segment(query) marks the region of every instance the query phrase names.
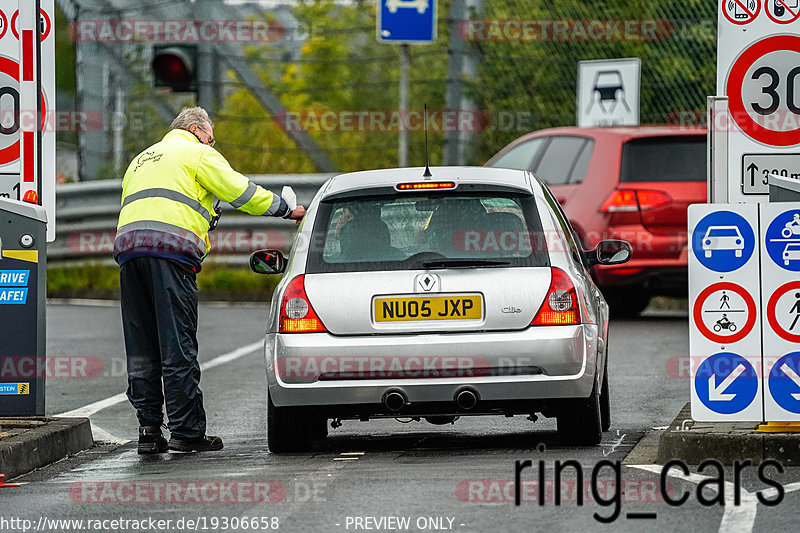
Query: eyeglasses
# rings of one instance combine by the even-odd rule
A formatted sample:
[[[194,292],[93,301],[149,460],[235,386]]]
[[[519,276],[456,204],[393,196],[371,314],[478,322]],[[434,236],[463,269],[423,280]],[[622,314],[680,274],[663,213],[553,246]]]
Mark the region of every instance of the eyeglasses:
[[[205,130],[205,129],[198,125],[196,125],[198,129],[204,133],[208,136],[208,142],[204,143],[203,142],[196,134],[194,134],[198,141],[209,146],[213,148],[216,144],[216,140],[212,137],[210,133]]]

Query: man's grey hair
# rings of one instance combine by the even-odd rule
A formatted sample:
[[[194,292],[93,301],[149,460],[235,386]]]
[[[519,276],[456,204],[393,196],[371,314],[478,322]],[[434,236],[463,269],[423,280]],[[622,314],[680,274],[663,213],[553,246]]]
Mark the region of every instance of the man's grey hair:
[[[193,107],[191,108],[183,108],[182,110],[174,120],[170,126],[170,129],[179,129],[188,130],[192,123],[202,127],[207,123],[213,128],[213,123],[204,109],[200,107]]]

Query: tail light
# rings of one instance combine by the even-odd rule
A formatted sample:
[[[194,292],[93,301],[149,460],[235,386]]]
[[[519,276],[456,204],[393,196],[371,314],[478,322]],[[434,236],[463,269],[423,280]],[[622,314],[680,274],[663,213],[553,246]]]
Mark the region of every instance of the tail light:
[[[581,323],[581,315],[576,291],[573,283],[565,272],[557,268],[551,268],[552,276],[550,286],[545,299],[531,324],[532,326],[551,325],[576,325]]]
[[[602,206],[601,211],[612,215],[611,224],[639,223],[639,212],[662,206],[672,202],[672,198],[666,193],[661,191],[649,190],[618,189],[613,192]]]
[[[281,305],[279,333],[315,333],[328,331],[315,312],[307,296],[304,286],[304,275],[300,275],[291,280],[285,291]]]

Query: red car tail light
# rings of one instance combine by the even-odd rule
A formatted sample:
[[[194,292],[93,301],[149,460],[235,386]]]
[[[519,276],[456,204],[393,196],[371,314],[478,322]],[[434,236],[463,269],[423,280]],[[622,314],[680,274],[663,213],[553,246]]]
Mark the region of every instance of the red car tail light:
[[[281,305],[279,333],[315,333],[328,331],[315,312],[307,296],[304,286],[304,275],[300,275],[291,280],[285,291]]]
[[[551,325],[577,325],[581,323],[581,315],[575,287],[568,275],[559,268],[551,267],[552,276],[550,286],[545,299],[531,324],[532,326]]]
[[[672,199],[666,192],[651,190],[640,190],[621,189],[613,191],[600,210],[607,213],[631,212],[650,209],[671,203]]]

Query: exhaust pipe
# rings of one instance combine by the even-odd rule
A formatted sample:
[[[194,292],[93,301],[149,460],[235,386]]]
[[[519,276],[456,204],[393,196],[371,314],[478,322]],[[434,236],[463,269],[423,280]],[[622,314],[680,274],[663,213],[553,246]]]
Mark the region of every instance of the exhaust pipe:
[[[395,413],[399,411],[406,405],[407,401],[406,397],[401,391],[395,390],[390,390],[385,393],[383,399],[383,404],[387,410]]]
[[[464,388],[457,392],[454,399],[456,404],[461,410],[468,411],[476,407],[479,400],[478,392],[473,389],[469,388]]]

